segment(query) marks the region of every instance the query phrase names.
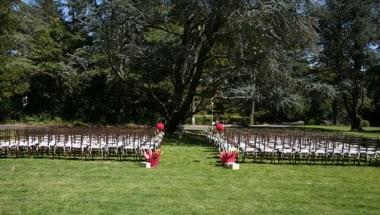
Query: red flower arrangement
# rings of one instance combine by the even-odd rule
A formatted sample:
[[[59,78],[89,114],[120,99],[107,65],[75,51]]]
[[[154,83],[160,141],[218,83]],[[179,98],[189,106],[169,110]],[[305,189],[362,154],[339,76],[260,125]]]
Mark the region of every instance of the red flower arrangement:
[[[220,157],[221,161],[223,164],[228,163],[235,163],[237,159],[239,154],[238,153],[237,151],[223,151],[220,153]]]
[[[219,132],[223,132],[224,131],[224,127],[223,123],[219,122],[215,125],[216,130]]]
[[[165,125],[161,122],[160,122],[156,124],[156,129],[160,132],[164,132],[165,130]]]
[[[151,165],[151,167],[155,167],[158,166],[160,158],[161,153],[159,149],[155,151],[153,151],[149,149],[150,150],[145,151],[144,153],[144,157],[148,163],[149,162]]]

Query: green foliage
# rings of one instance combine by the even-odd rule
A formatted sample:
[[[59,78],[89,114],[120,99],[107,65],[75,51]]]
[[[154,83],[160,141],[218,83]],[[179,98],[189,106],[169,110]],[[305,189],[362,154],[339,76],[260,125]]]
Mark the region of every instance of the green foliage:
[[[18,1],[9,1],[2,1],[0,4],[0,90],[0,121],[4,121],[10,116],[17,117],[22,108],[22,101],[20,96],[24,94],[29,88],[28,73],[34,69],[33,62],[26,58],[25,48],[28,44],[28,38],[18,32],[22,30],[27,30],[23,24],[17,22],[22,18],[16,8],[19,8],[20,12],[24,10],[21,2],[19,6]]]
[[[28,124],[35,124],[50,125],[48,124],[57,125],[63,125],[64,123],[62,119],[58,117],[51,118],[48,114],[39,114],[41,115],[27,116],[23,117],[21,120],[21,122]]]
[[[367,96],[368,68],[379,60],[378,56],[376,57],[375,51],[372,46],[379,43],[378,34],[379,18],[380,14],[377,12],[380,7],[379,2],[375,0],[357,1],[337,1],[328,1],[320,7],[320,24],[319,22],[321,40],[320,40],[323,50],[320,55],[320,59],[323,64],[325,71],[330,73],[331,76],[330,83],[334,84],[338,91],[350,119],[352,129],[361,130],[361,115],[364,98]]]
[[[362,126],[365,127],[370,127],[370,122],[367,120],[363,120],[362,122]]]
[[[212,124],[211,119],[212,121],[212,117],[209,115],[196,115],[195,117],[195,121],[198,126],[198,124],[201,125],[210,125]]]
[[[8,57],[8,61],[0,70],[0,87],[2,90],[0,93],[0,102],[1,102],[14,96],[22,94],[28,89],[29,85],[26,78],[26,74],[27,69],[31,68],[30,62],[26,59],[20,58],[13,59]]]
[[[305,125],[319,125],[319,123],[314,119],[307,119],[309,120],[305,121]]]
[[[8,119],[19,120],[31,116],[30,122],[37,116],[46,116],[51,119],[60,118],[64,121],[79,121],[104,124],[143,123],[153,124],[156,120],[165,118],[171,131],[194,114],[200,111],[210,114],[210,101],[214,96],[215,110],[224,122],[249,124],[247,116],[254,116],[256,123],[266,123],[303,120],[307,123],[322,123],[327,120],[347,123],[348,119],[356,125],[363,119],[368,119],[373,126],[380,123],[379,70],[378,35],[378,4],[375,0],[355,1],[246,1],[156,1],[87,1],[70,0],[66,1],[38,0],[32,3],[12,0],[3,0],[0,4],[0,121]],[[206,124],[210,119],[198,119]],[[239,113],[239,117],[232,116],[231,113]]]

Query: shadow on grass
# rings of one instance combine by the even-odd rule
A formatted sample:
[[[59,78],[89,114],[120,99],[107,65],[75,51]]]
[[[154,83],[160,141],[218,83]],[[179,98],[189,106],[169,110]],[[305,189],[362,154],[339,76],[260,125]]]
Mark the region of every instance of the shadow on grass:
[[[209,147],[206,137],[200,135],[186,134],[183,135],[182,138],[179,138],[178,135],[172,134],[166,134],[164,138],[163,144],[166,145],[187,146],[191,147],[195,146],[200,147],[198,146]]]
[[[317,133],[321,133],[322,136],[323,132],[325,134],[334,134],[350,132],[349,130],[336,130],[325,128],[292,128],[291,130],[297,131],[300,132],[308,132]]]
[[[371,133],[375,134],[379,134],[380,136],[380,129],[375,129],[373,130],[365,130],[360,132],[364,133],[368,133],[371,134]]]
[[[339,130],[332,128],[327,128],[329,127],[323,128],[309,128],[306,127],[302,128],[290,128],[291,130],[300,131],[310,132],[317,133],[324,133],[337,134],[342,133],[346,135],[355,136],[362,136],[359,134],[371,134],[380,136],[380,129],[378,129],[364,130],[366,129],[365,127],[363,131],[352,131],[349,129]],[[375,138],[373,137],[368,137],[371,138]]]

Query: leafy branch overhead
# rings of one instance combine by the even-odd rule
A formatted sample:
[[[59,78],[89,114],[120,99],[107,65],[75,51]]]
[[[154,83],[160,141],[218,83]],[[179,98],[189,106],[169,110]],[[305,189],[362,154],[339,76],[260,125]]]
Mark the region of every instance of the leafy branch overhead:
[[[166,120],[168,131],[173,131],[197,112],[204,114],[217,113],[216,118],[223,118],[226,113],[250,118],[245,124],[290,121],[349,123],[353,129],[361,129],[362,119],[369,119],[373,123],[380,123],[379,115],[380,111],[377,80],[379,75],[379,2],[374,0],[356,1],[331,0],[321,1],[295,0],[259,0],[255,1],[237,0],[175,0],[171,1],[139,0],[68,0],[64,1],[46,0],[27,1],[5,0],[0,2],[0,120],[19,119],[29,115],[38,115],[99,123],[152,123],[160,118]]]

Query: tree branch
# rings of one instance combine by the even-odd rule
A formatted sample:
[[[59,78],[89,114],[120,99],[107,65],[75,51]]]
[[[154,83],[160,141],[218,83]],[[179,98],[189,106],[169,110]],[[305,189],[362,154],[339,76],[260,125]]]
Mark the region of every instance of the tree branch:
[[[164,113],[163,113],[167,119],[171,119],[169,118],[171,117],[167,107],[164,102],[162,102],[154,92],[152,87],[151,84],[150,80],[148,78],[147,82],[149,91],[153,98],[161,107],[164,111]]]
[[[148,28],[160,30],[165,32],[181,37],[183,36],[179,33],[175,32],[174,32],[170,30],[159,26],[149,25],[145,27],[147,27]]]

